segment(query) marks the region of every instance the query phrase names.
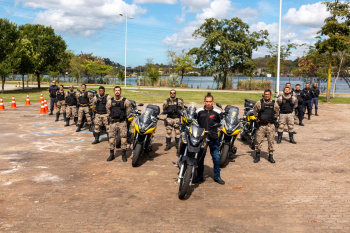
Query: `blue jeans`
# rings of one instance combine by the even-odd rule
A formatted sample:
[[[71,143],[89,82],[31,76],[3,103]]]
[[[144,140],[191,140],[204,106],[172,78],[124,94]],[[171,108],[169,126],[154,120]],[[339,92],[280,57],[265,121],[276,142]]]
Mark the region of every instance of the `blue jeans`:
[[[52,112],[54,109],[54,104],[57,103],[57,98],[51,98],[50,101],[50,111]]]
[[[212,157],[214,166],[214,179],[216,179],[220,178],[220,165],[219,146],[219,141],[218,139],[216,140],[212,140],[208,142],[208,145],[210,149],[210,153]],[[199,179],[203,178],[204,168],[204,162],[205,156],[207,151],[205,150],[201,159],[198,163],[197,176]]]
[[[304,117],[304,111],[303,113],[304,108],[303,110],[303,104],[299,104],[301,105],[298,105],[296,109],[297,111],[296,112],[299,120],[302,121]]]
[[[313,100],[305,100],[304,103],[304,113],[306,113],[306,107],[308,111],[308,113],[311,113],[312,108],[311,101]]]
[[[319,110],[318,109],[318,97],[314,97],[313,99],[312,97],[311,107],[312,109],[314,104],[315,106],[315,111]]]

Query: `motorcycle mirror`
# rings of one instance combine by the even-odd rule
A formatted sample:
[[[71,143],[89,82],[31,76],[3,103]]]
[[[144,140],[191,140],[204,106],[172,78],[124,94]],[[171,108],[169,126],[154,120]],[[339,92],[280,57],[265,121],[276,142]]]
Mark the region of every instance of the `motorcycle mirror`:
[[[220,108],[221,109],[222,109],[222,105],[220,103],[216,103],[216,106]]]
[[[140,107],[145,105],[143,103],[139,103],[138,106],[140,106]]]

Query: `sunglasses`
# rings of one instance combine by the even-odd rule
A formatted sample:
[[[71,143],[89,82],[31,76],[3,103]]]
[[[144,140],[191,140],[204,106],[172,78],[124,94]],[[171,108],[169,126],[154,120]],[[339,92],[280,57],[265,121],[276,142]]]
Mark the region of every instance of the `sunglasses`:
[[[175,92],[171,92],[170,94],[177,94]]]

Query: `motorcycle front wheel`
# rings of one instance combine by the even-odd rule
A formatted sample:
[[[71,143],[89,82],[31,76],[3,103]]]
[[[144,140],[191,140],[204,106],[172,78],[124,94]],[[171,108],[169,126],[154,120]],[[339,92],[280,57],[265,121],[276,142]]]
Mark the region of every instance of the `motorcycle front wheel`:
[[[227,159],[229,152],[229,148],[230,146],[226,144],[224,144],[222,150],[220,154],[220,166],[221,168],[225,166],[227,161]]]
[[[142,145],[140,144],[136,144],[133,155],[132,161],[132,165],[133,167],[137,167],[138,166],[139,158],[141,157],[142,149]]]
[[[183,172],[184,174],[180,181],[179,190],[178,195],[179,199],[183,200],[185,197],[187,193],[189,186],[192,173],[192,169],[193,167],[194,166],[185,164],[182,166],[185,166]]]

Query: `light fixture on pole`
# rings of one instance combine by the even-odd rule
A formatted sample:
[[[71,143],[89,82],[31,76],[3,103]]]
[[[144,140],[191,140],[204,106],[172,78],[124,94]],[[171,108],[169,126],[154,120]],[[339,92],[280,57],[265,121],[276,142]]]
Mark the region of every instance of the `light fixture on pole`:
[[[126,65],[127,67],[126,63],[127,49],[127,20],[128,18],[133,19],[132,15],[131,17],[126,16],[128,15],[119,14],[120,16],[125,17],[126,21],[125,26],[126,24],[125,29],[125,88],[126,86]]]
[[[281,24],[282,8],[282,0],[280,0],[280,5],[279,22],[279,28],[278,45],[278,49],[277,72],[277,78],[276,83],[277,81],[276,89],[276,93],[277,97],[279,93],[280,77],[280,55],[281,39]]]

